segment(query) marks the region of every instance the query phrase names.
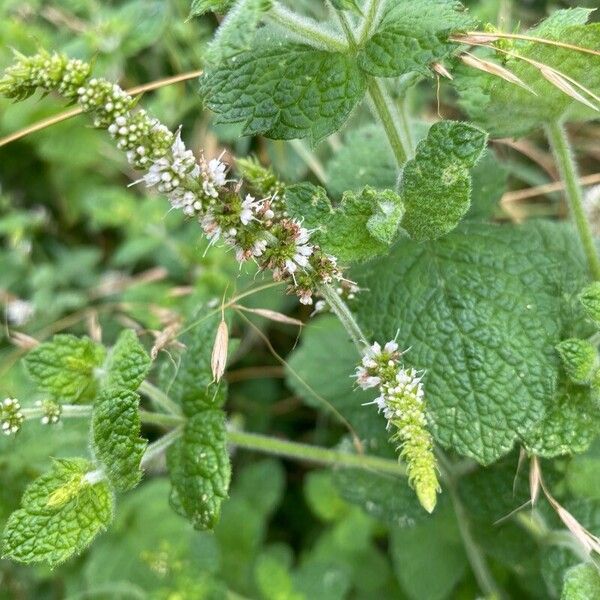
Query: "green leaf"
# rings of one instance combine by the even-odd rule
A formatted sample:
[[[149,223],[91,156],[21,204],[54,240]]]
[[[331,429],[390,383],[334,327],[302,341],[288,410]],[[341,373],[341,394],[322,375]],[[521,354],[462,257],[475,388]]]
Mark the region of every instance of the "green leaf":
[[[405,359],[413,367],[425,370],[425,395],[433,433],[439,443],[487,464],[496,460],[511,449],[516,439],[526,439],[555,403],[554,393],[560,365],[552,347],[560,340],[562,297],[580,288],[587,275],[578,243],[570,228],[547,223],[536,223],[521,227],[469,224],[437,241],[419,244],[409,241],[400,242],[388,257],[372,263],[352,275],[370,294],[359,295],[357,309],[359,320],[373,339],[383,342],[397,337],[403,348],[411,348]]]
[[[472,119],[480,124],[495,137],[513,137],[522,136],[547,123],[559,120],[588,120],[596,117],[597,113],[565,93],[542,76],[539,69],[526,61],[500,55],[498,60],[531,88],[535,94],[497,77],[462,66],[456,73],[455,83],[461,96],[461,103]],[[580,83],[597,95],[600,93],[600,73],[597,56],[536,42],[518,43],[514,50],[523,58],[549,66]],[[569,18],[553,17],[550,23],[543,23],[537,28],[527,34],[600,51],[600,24],[579,25],[566,25],[574,21],[585,22],[588,13],[582,11],[570,14]]]
[[[391,190],[380,191],[366,186],[360,193],[349,191],[344,193],[340,205],[333,209],[323,189],[305,183],[286,187],[285,195],[286,205],[291,216],[302,220],[305,226],[317,230],[313,239],[327,251],[344,261],[354,261],[365,260],[386,253],[396,235],[404,210],[399,196]]]
[[[256,31],[263,17],[271,8],[272,0],[238,0],[231,8],[217,30],[206,51],[206,58],[208,62],[218,63],[242,52],[251,50]]]
[[[356,0],[331,0],[331,4],[338,10],[346,11],[350,11],[362,16],[362,12],[360,6]]]
[[[453,590],[467,571],[468,564],[455,516],[448,506],[442,510],[436,510],[434,515],[411,528],[392,528],[391,533],[391,554],[399,582],[409,598],[416,600],[443,600],[450,597]]]
[[[314,144],[339,129],[365,93],[365,78],[351,56],[319,50],[289,41],[283,41],[268,35],[260,35],[250,51],[243,52],[209,70],[201,80],[201,91],[207,107],[217,113],[218,122],[243,124],[243,135],[263,134],[274,139],[293,139],[309,137]]]
[[[551,401],[547,403],[545,414],[535,428],[526,435],[526,446],[529,451],[543,457],[550,457],[567,454],[584,452],[600,431],[600,424],[597,419],[598,403],[589,386],[582,386],[574,384],[562,376],[559,381]]]
[[[404,210],[400,197],[391,190],[380,191],[367,187],[357,194],[351,191],[344,193],[340,206],[335,209],[326,223],[322,226],[317,238],[324,249],[343,261],[362,261],[386,253],[397,232]]]
[[[569,491],[576,497],[600,500],[600,440],[596,439],[591,445],[585,454],[579,454],[572,457],[568,464],[565,474],[565,478]]]
[[[122,492],[137,486],[142,476],[140,465],[147,443],[145,439],[140,438],[141,422],[139,412],[139,395],[129,389],[113,387],[104,391],[94,406],[92,421],[92,444],[95,457],[102,463],[105,474],[113,487],[118,491]]]
[[[40,389],[51,394],[59,401],[69,403],[87,401],[93,398],[96,386],[94,371],[102,365],[105,357],[105,349],[86,337],[79,338],[72,335],[61,334],[54,336],[50,342],[44,342],[32,350],[25,358],[25,363],[28,371]]]
[[[415,158],[406,164],[402,178],[400,193],[406,208],[406,213],[402,223],[403,228],[415,239],[419,241],[433,239],[447,233],[455,228],[470,207],[471,179],[469,169],[476,164],[485,148],[487,136],[483,131],[469,124],[449,121],[441,121],[432,126],[426,139],[418,145]]]
[[[307,503],[314,514],[324,521],[334,521],[338,520],[348,513],[349,506],[341,497],[333,481],[331,472],[323,470],[321,471],[314,471],[307,474],[304,480],[304,495]]]
[[[593,282],[582,291],[579,297],[581,303],[587,315],[598,325],[600,325],[600,282]]]
[[[394,77],[414,72],[426,75],[431,75],[430,67],[432,63],[441,61],[457,52],[458,44],[448,41],[449,35],[460,30],[467,30],[476,26],[476,21],[468,15],[461,4],[453,0],[393,0],[387,4],[386,11],[378,27],[359,54],[360,65],[368,74],[378,77]]]
[[[123,387],[132,390],[136,390],[145,378],[151,366],[151,361],[149,356],[142,345],[139,341],[135,331],[131,330],[124,330],[121,333],[115,345],[110,352],[108,358],[106,368],[107,374],[106,381],[106,385],[110,387]]]
[[[209,12],[214,12],[220,14],[227,12],[235,2],[237,0],[192,0],[189,17],[191,18],[203,15]]]
[[[3,542],[3,556],[24,563],[47,562],[52,568],[87,547],[98,533],[104,530],[112,520],[113,504],[112,494],[106,482],[90,483],[84,477],[92,468],[90,463],[81,459],[61,459],[54,462],[52,470],[35,480],[26,490],[22,500],[22,507],[11,515],[4,531]]]
[[[498,206],[501,199],[507,188],[508,171],[489,149],[484,154],[481,159],[471,171],[472,186],[471,195],[471,206],[465,218],[471,220],[479,220],[481,221],[490,220]]]
[[[209,409],[198,413],[188,419],[181,438],[170,447],[167,454],[167,463],[172,486],[171,500],[174,508],[189,520],[197,530],[213,529],[219,519],[222,501],[227,497],[231,473],[231,469],[227,447],[225,415],[221,410]]]
[[[560,600],[591,600],[600,597],[600,574],[597,568],[594,564],[580,564],[568,570],[565,576],[564,586]]]
[[[358,192],[366,186],[370,186],[378,189],[395,188],[397,177],[397,168],[395,159],[385,135],[383,128],[379,125],[372,124],[350,130],[346,135],[342,147],[336,152],[327,165],[327,183],[328,189],[333,196],[340,197],[347,190]]]
[[[584,385],[590,383],[594,374],[598,367],[598,353],[596,347],[588,341],[575,338],[570,338],[557,344],[556,349],[560,356],[566,373],[570,380],[578,384]]]
[[[218,315],[204,320],[199,324],[194,326],[190,332],[182,337],[181,341],[185,344],[186,348],[181,358],[173,380],[169,373],[170,364],[166,364],[161,374],[161,384],[163,389],[167,389],[171,399],[180,404],[185,415],[190,417],[207,408],[217,408],[222,406],[226,400],[227,388],[226,383],[214,384],[210,363],[216,333],[220,318]]]
[[[352,376],[360,359],[353,344],[337,319],[330,314],[311,321],[305,328],[300,345],[288,359],[287,384],[294,393],[303,399],[306,404],[327,413],[333,409],[340,412],[350,423],[369,451],[387,456],[394,456],[385,428],[385,419],[374,410],[362,405],[372,400],[375,394],[356,388]]]

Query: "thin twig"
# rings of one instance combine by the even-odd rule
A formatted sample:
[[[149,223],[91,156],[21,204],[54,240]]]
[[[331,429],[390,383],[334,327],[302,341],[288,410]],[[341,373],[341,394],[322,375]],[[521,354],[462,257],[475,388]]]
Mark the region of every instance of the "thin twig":
[[[565,183],[561,181],[551,183],[532,187],[520,190],[505,193],[501,200],[501,204],[505,204],[519,201],[525,199],[564,190],[565,188]],[[600,183],[600,173],[597,173],[581,177],[579,180],[579,184],[583,186],[593,185],[599,183]]]
[[[76,107],[53,116],[42,120],[5,137],[0,139],[0,147],[20,139],[28,135],[69,119],[82,113],[83,111],[80,107]],[[134,95],[139,94],[184,81],[198,77],[202,74],[203,70],[194,71],[158,80],[129,89],[127,93]]]

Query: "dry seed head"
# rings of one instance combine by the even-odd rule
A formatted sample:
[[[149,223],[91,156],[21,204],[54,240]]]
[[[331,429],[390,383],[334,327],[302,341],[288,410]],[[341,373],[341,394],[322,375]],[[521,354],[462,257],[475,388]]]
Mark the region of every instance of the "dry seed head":
[[[542,76],[553,85],[567,95],[581,103],[596,111],[599,111],[598,107],[596,106],[575,89],[575,87],[567,80],[568,79],[556,70],[546,65],[540,64],[538,62],[537,66]],[[578,83],[578,86],[592,94],[585,88]]]
[[[224,319],[222,319],[219,324],[216,335],[211,358],[211,366],[213,378],[216,382],[220,381],[225,371],[227,361],[228,345],[229,338],[228,327]]]
[[[534,455],[531,459],[529,475],[530,495],[531,502],[532,508],[536,503],[539,496],[541,480],[541,470],[539,461],[538,457]]]
[[[442,63],[437,62],[432,64],[432,67],[435,72],[440,75],[450,80],[453,80],[453,76],[451,74],[447,69]]]
[[[28,351],[33,349],[37,347],[40,343],[38,340],[26,334],[16,331],[12,331],[10,337],[10,341],[17,347]]]
[[[468,33],[470,34],[450,36],[450,40],[453,41],[469,45],[486,44],[492,42],[498,41],[502,37],[494,34],[484,33]]]
[[[248,308],[237,305],[234,307],[251,313],[256,314],[270,320],[277,322],[301,327],[303,326],[303,322],[299,320],[278,312],[267,309],[255,308]]]
[[[495,63],[477,57],[469,53],[465,53],[460,56],[461,59],[466,65],[503,79],[508,82],[519,86],[533,94],[537,95],[531,88],[512,72],[505,68]]]

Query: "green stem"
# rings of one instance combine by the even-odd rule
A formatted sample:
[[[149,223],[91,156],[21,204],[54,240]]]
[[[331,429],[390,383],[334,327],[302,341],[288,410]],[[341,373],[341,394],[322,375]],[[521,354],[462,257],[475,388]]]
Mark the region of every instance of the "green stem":
[[[590,272],[595,280],[600,280],[600,261],[595,244],[592,232],[583,207],[583,197],[581,188],[578,182],[578,172],[576,163],[572,153],[566,132],[562,124],[557,121],[546,125],[546,131],[556,162],[565,185],[565,192],[572,216],[587,259]]]
[[[179,405],[172,400],[161,390],[149,382],[144,380],[139,387],[139,391],[145,395],[157,406],[161,408],[166,412],[172,415],[181,415],[181,409]]]
[[[321,285],[319,290],[332,310],[346,330],[361,355],[368,344],[367,340],[347,305],[335,290],[329,285]]]
[[[437,456],[442,479],[446,486],[453,506],[464,548],[470,565],[476,580],[481,590],[489,600],[498,600],[505,597],[504,593],[495,581],[483,554],[471,531],[471,526],[467,512],[459,496],[456,481],[457,476],[451,463],[442,453],[438,451]]]
[[[371,32],[372,27],[379,12],[382,0],[368,0],[364,9],[365,16],[359,34],[359,45],[363,45],[367,40]]]
[[[139,412],[142,423],[151,425],[155,425],[168,428],[169,427],[175,427],[185,423],[185,418],[181,416],[169,414],[159,413],[144,410],[140,410]]]
[[[408,158],[412,153],[410,141],[407,138],[406,133],[400,125],[401,119],[399,114],[383,85],[377,78],[370,78],[368,84],[368,90],[372,103],[374,111],[381,121],[399,167],[402,167]]]
[[[395,460],[386,459],[378,457],[344,452],[300,443],[292,442],[262,435],[231,430],[228,434],[228,440],[232,445],[254,451],[331,466],[338,466],[358,468],[399,476],[405,476],[405,468]]]
[[[158,439],[154,442],[148,445],[141,460],[141,467],[144,468],[157,457],[161,454],[183,434],[183,427],[179,426]]]
[[[347,45],[338,37],[324,29],[311,19],[300,16],[275,1],[268,14],[271,21],[281,26],[290,32],[300,37],[305,41],[310,44],[333,51],[347,51]]]

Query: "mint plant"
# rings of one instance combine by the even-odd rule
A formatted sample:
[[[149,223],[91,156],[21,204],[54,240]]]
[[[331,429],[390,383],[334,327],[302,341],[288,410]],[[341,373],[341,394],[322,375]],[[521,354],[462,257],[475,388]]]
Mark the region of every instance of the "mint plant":
[[[54,457],[50,469],[27,478],[20,506],[8,511],[2,539],[2,557],[24,564],[43,563],[65,570],[76,555],[100,583],[94,594],[122,595],[139,585],[143,597],[185,596],[451,598],[461,596],[594,598],[600,596],[598,448],[600,260],[567,130],[569,121],[592,121],[600,109],[600,29],[586,8],[559,10],[525,33],[505,33],[453,0],[334,0],[325,3],[303,2],[293,9],[275,0],[193,1],[189,15],[215,30],[202,49],[203,69],[197,90],[205,110],[175,123],[155,117],[149,102],[102,75],[102,69],[72,52],[42,50],[16,56],[0,80],[0,96],[24,105],[38,92],[71,103],[110,143],[108,155],[123,153],[123,171],[138,194],[157,197],[154,227],[143,228],[112,258],[135,273],[145,260],[167,265],[119,282],[107,275],[90,291],[69,334],[52,324],[28,333],[19,330],[36,311],[6,292],[10,338],[24,356],[0,406],[1,430],[14,445],[40,427],[61,437],[83,425],[77,451]],[[567,198],[572,223],[536,218],[524,224],[497,223],[494,204],[504,192],[507,177],[487,141],[502,136],[533,135],[544,132]],[[283,477],[279,461],[242,465],[241,449],[328,467],[305,475],[306,505],[328,529],[295,561],[291,545],[268,543],[264,528],[282,498]],[[275,372],[318,420],[320,444],[283,439],[252,406],[272,401],[270,388],[244,383],[240,394],[231,364],[242,360],[237,378]],[[115,588],[97,566],[118,549],[115,539],[130,526],[140,539],[130,540],[135,565]],[[440,81],[465,120],[423,118],[427,91],[435,88],[441,114]],[[143,527],[146,493],[153,503],[168,499],[171,512],[159,511],[166,533],[156,538]],[[192,124],[206,118],[228,146],[218,150],[208,134],[203,150],[186,141]],[[315,176],[296,177],[267,155],[291,147]],[[97,300],[136,286],[136,278],[169,282],[104,303]],[[197,573],[194,543],[223,562]],[[261,341],[278,365],[257,366],[248,351]],[[275,339],[289,326],[300,327],[298,346]],[[95,217],[110,227],[121,226],[118,211]],[[167,218],[190,227],[171,236]],[[159,228],[161,241],[148,252],[146,244]],[[264,306],[252,304],[260,293],[269,293]],[[8,465],[18,453],[5,445]],[[74,325],[87,318],[87,336]],[[133,205],[131,221],[145,221]],[[180,516],[192,527],[181,532]]]

